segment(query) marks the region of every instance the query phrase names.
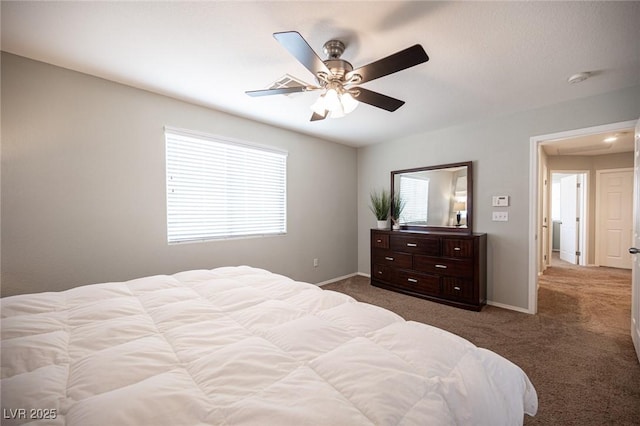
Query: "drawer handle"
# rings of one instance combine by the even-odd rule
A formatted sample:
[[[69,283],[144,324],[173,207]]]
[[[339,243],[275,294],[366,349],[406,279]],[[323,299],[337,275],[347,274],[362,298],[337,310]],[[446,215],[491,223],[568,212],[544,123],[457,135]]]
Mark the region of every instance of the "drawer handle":
[[[381,239],[377,239],[377,243],[382,243],[382,240]]]
[[[378,271],[378,274],[382,275],[384,273],[382,271]]]
[[[458,286],[454,286],[454,290],[459,291],[462,289]]]
[[[409,278],[408,277],[407,281],[413,283],[417,283],[418,281],[417,279]]]
[[[460,247],[456,247],[455,246],[454,251],[459,251],[462,249]]]
[[[395,259],[392,257],[385,257],[385,260],[389,261],[393,261]]]
[[[407,243],[407,247],[417,247],[417,244],[415,243]]]
[[[436,264],[435,266],[436,268],[447,269],[447,266],[446,265]]]

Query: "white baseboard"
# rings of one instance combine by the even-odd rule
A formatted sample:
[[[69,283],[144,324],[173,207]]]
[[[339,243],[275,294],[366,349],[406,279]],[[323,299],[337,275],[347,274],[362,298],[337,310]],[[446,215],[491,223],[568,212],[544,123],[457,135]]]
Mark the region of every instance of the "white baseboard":
[[[501,303],[488,300],[486,305],[489,305],[505,309],[511,310],[528,314],[532,313],[527,309],[511,305],[509,305]]]
[[[346,275],[318,283],[316,285],[321,287],[328,284],[349,278],[356,276],[362,276],[370,279],[370,275],[362,272],[357,272],[350,274]],[[488,300],[486,305],[489,305],[501,308],[515,311],[530,314],[529,310],[519,307],[505,304]]]
[[[342,280],[356,276],[362,274],[355,272],[357,273],[354,273],[335,278],[315,284],[316,285],[321,287],[328,284]]]

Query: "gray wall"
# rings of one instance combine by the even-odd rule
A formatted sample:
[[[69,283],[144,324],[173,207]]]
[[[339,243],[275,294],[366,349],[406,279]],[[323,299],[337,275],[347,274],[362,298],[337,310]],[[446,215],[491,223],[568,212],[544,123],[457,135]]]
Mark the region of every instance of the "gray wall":
[[[368,208],[370,190],[388,188],[390,170],[474,160],[474,230],[489,233],[488,300],[520,308],[528,307],[528,238],[530,137],[639,118],[640,114],[640,87],[421,134],[359,149],[355,149],[261,124],[97,78],[2,53],[2,121],[1,215],[2,295],[62,289],[95,282],[114,281],[193,268],[210,268],[223,265],[250,264],[310,282],[320,282],[358,271],[369,274],[369,231],[376,221]],[[282,236],[167,246],[166,239],[163,125],[192,129],[275,146],[288,150],[288,235]],[[510,222],[491,222],[491,195],[511,195]],[[320,258],[320,266],[313,269],[312,258]]]
[[[375,226],[375,219],[367,209],[368,196],[372,189],[388,188],[391,170],[467,161],[474,161],[474,231],[488,233],[488,299],[493,303],[528,309],[529,218],[530,137],[610,123],[639,119],[640,115],[640,85],[625,90],[490,119],[482,120],[437,131],[419,134],[358,150],[358,271],[370,274],[369,229]],[[510,195],[509,222],[491,222],[491,195]]]
[[[123,280],[154,274],[171,273],[186,269],[245,264],[261,267],[301,280],[317,283],[357,271],[356,149],[257,123],[173,99],[9,54],[2,53],[2,141],[1,212],[2,296],[30,292],[55,291],[90,283]],[[288,232],[286,236],[243,239],[168,246],[166,241],[165,161],[163,129],[164,125],[195,130],[274,146],[288,150]],[[313,268],[313,258],[319,258],[319,268]]]

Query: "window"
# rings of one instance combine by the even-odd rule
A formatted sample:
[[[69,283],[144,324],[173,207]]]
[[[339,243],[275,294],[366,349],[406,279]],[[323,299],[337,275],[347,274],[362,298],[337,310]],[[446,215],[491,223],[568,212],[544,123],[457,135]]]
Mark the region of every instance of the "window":
[[[406,176],[401,176],[400,181],[400,196],[406,203],[400,218],[400,223],[413,223],[426,224],[428,219],[428,205],[429,183],[429,179],[423,179]]]
[[[174,243],[238,237],[282,234],[286,233],[286,167],[287,153],[281,150],[184,130],[165,128],[166,152],[167,224],[168,243]]]

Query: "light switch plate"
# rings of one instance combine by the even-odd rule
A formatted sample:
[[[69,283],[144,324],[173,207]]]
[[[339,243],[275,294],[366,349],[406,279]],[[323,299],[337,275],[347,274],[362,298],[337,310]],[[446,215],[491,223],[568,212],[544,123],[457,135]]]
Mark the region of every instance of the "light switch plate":
[[[492,199],[492,206],[495,207],[508,207],[509,205],[509,196],[505,195],[500,195],[498,196],[493,196]]]
[[[505,221],[505,222],[509,220],[508,217],[508,212],[506,211],[493,211],[492,216],[492,221]]]

